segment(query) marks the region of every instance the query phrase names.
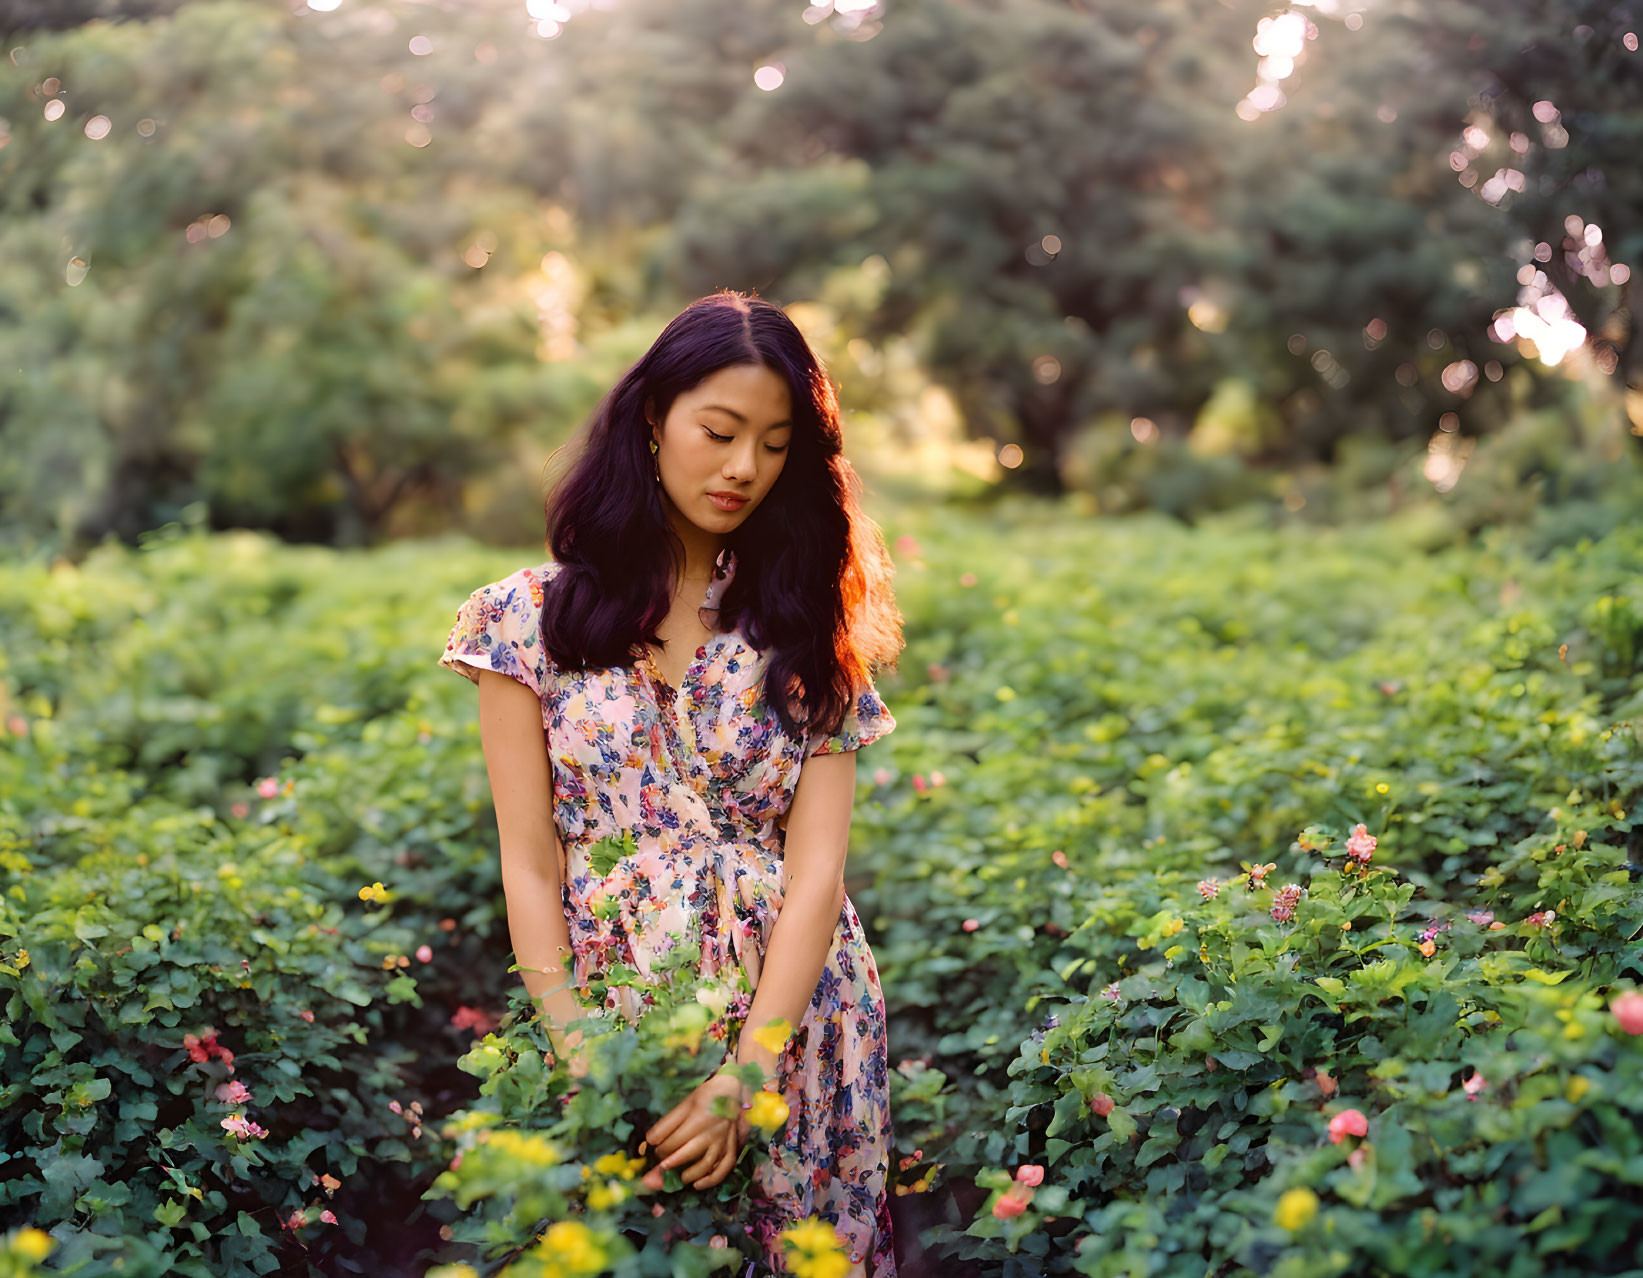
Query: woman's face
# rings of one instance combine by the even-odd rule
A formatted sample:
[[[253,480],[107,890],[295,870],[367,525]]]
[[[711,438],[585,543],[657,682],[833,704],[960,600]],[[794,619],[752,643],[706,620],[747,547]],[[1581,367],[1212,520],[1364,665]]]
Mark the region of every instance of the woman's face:
[[[679,513],[703,531],[720,537],[737,528],[768,493],[783,469],[793,432],[791,398],[785,379],[764,365],[734,365],[714,372],[693,388],[677,396],[662,423],[651,430],[660,447],[655,455],[664,493]]]

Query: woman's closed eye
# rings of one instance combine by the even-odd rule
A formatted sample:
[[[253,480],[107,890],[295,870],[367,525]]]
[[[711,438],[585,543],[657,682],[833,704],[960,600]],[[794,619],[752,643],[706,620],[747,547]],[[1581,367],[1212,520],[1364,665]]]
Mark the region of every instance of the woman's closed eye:
[[[732,437],[720,435],[704,425],[703,428],[712,439],[718,442],[729,442]],[[788,445],[775,446],[766,445],[766,450],[777,455],[787,450]]]

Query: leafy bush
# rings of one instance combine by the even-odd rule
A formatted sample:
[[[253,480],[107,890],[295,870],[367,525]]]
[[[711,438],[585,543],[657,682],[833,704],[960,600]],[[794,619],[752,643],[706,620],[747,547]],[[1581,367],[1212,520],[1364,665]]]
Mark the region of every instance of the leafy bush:
[[[1544,524],[1451,547],[1419,517],[1332,531],[1272,530],[1236,512],[1191,531],[1157,518],[1091,523],[1050,506],[1002,504],[985,519],[909,509],[893,526],[910,637],[899,674],[880,683],[902,729],[862,755],[849,888],[871,936],[890,1012],[898,1245],[953,1273],[1612,1272],[1641,1241],[1631,1212],[1643,1170],[1634,992],[1643,982],[1638,952],[1643,614],[1636,578],[1643,533],[1625,526],[1596,542]],[[343,556],[246,537],[164,534],[135,552],[107,546],[78,567],[8,566],[0,581],[0,1228],[0,1267],[47,1267],[190,1273],[541,1269],[544,1245],[594,1271],[708,1273],[751,1257],[741,1198],[756,1151],[715,1191],[647,1187],[633,1174],[639,1115],[663,1112],[719,1061],[692,982],[680,981],[635,1024],[590,1017],[581,1080],[517,1014],[488,790],[470,690],[432,667],[446,623],[467,591],[516,567],[521,554],[426,542]],[[1359,825],[1377,841],[1366,869],[1343,851]]]

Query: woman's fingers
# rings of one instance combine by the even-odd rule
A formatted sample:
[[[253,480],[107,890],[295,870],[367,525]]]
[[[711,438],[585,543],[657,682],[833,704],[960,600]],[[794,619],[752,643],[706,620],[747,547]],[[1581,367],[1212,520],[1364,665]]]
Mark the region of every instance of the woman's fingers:
[[[699,1182],[707,1178],[721,1160],[723,1148],[723,1137],[715,1135],[709,1138],[697,1158],[687,1166],[681,1168],[681,1177],[685,1183],[700,1188]]]
[[[654,1147],[663,1143],[683,1121],[688,1111],[685,1104],[681,1103],[654,1124],[645,1134],[645,1140]]]
[[[694,1188],[701,1189],[711,1188],[724,1180],[735,1163],[739,1151],[735,1140],[727,1141],[723,1155],[707,1176],[695,1184]]]
[[[679,1169],[684,1176],[684,1169],[696,1162],[704,1150],[715,1147],[715,1143],[709,1133],[695,1132],[671,1153],[665,1156],[658,1165],[664,1168]]]
[[[677,1125],[650,1151],[659,1161],[659,1165],[663,1164],[693,1138],[711,1130],[712,1120],[698,1113],[687,1110]]]

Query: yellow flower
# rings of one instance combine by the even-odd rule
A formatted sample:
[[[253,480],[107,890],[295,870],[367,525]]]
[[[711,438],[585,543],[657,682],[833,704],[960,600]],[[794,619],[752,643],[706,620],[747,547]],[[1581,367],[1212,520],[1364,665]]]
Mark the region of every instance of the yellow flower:
[[[1566,1099],[1573,1104],[1578,1104],[1590,1088],[1591,1084],[1589,1079],[1585,1075],[1575,1074],[1570,1077],[1566,1085],[1565,1092]]]
[[[602,1175],[632,1178],[644,1170],[646,1160],[642,1157],[629,1157],[619,1152],[614,1152],[597,1159],[592,1169]]]
[[[378,880],[369,886],[359,889],[358,895],[361,900],[382,904],[388,901],[390,894]]]
[[[1163,926],[1161,930],[1161,936],[1165,937],[1169,937],[1174,935],[1181,931],[1184,925],[1183,921],[1180,917],[1171,917]]]
[[[785,1122],[789,1113],[789,1106],[778,1094],[767,1090],[761,1090],[755,1094],[747,1117],[751,1124],[767,1132],[773,1131]]]
[[[506,1128],[491,1130],[487,1144],[489,1148],[538,1166],[551,1166],[561,1161],[560,1152],[554,1144],[539,1134],[522,1132]]]
[[[43,1260],[51,1251],[55,1245],[55,1241],[50,1234],[37,1228],[23,1228],[12,1240],[12,1250],[27,1260],[37,1262]]]
[[[788,1265],[797,1278],[843,1278],[850,1272],[850,1262],[842,1252],[835,1251],[812,1257],[797,1256],[788,1260]]]
[[[595,1211],[604,1211],[624,1201],[630,1195],[620,1181],[609,1180],[601,1185],[595,1185],[588,1190],[586,1202],[589,1208]]]
[[[1294,1188],[1283,1193],[1278,1201],[1274,1217],[1276,1223],[1281,1227],[1292,1232],[1299,1230],[1312,1221],[1317,1214],[1319,1202],[1312,1190],[1304,1188]]]
[[[780,1053],[785,1046],[795,1027],[785,1018],[778,1018],[754,1031],[752,1037],[757,1044],[773,1053]]]
[[[811,1217],[782,1231],[779,1236],[789,1249],[785,1258],[788,1268],[799,1278],[843,1278],[849,1272],[850,1262],[839,1246],[838,1236],[833,1226],[815,1217]]]
[[[1377,784],[1375,788],[1378,794],[1388,794],[1390,788],[1388,784],[1383,782]]]
[[[550,1226],[542,1237],[535,1253],[539,1259],[555,1262],[570,1272],[597,1273],[604,1267],[607,1257],[592,1231],[579,1222],[561,1221]]]

